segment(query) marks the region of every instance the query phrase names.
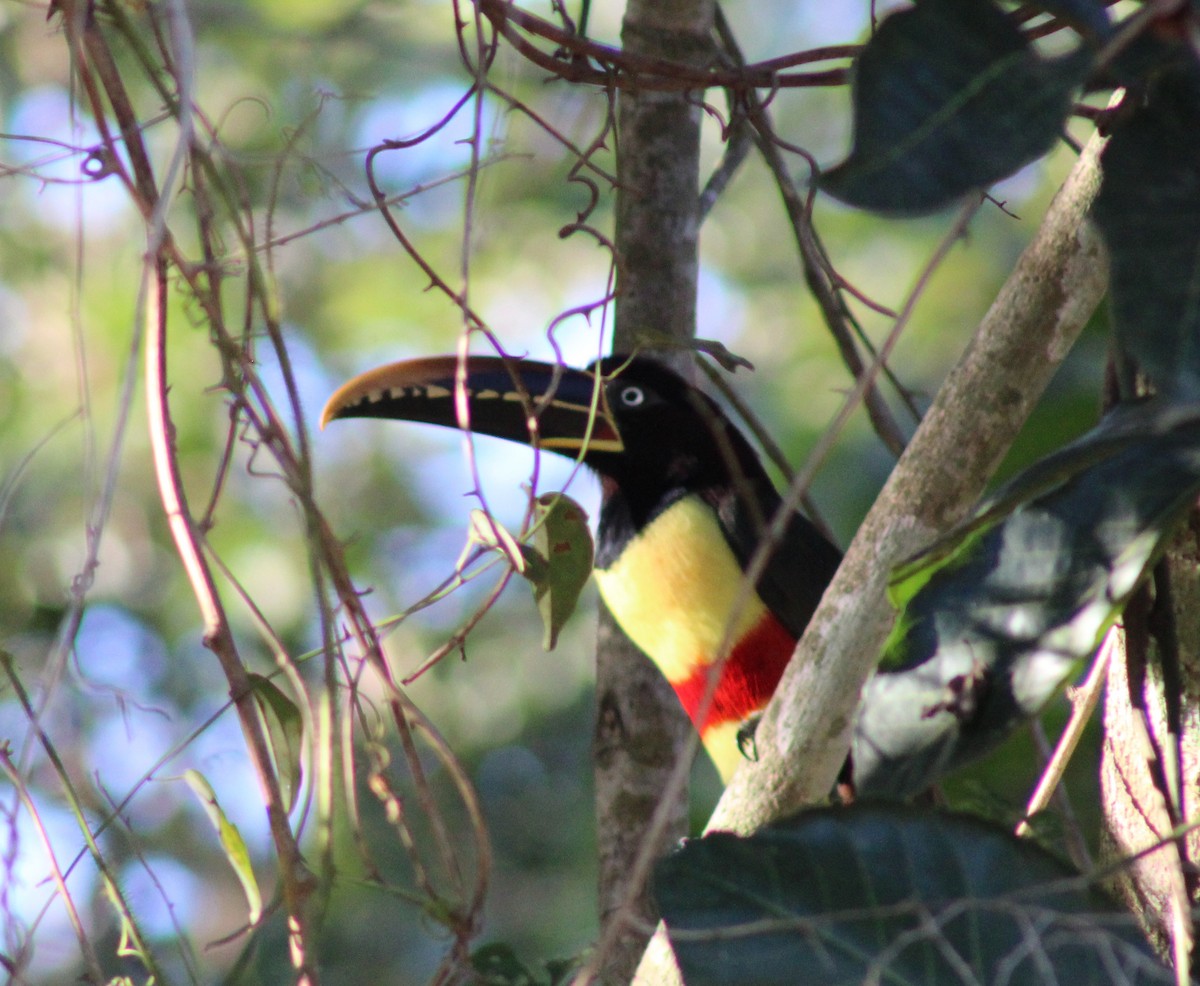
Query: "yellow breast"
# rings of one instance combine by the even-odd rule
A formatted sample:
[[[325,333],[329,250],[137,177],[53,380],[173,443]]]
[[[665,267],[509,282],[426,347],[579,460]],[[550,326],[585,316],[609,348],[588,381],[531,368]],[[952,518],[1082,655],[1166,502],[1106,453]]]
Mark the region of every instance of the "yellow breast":
[[[712,661],[726,635],[734,642],[755,625],[766,609],[756,593],[752,593],[735,614],[744,581],[743,572],[724,537],[712,509],[692,494],[673,504],[636,535],[608,569],[594,572],[601,595],[623,630],[657,665],[672,684],[688,678],[698,666]]]

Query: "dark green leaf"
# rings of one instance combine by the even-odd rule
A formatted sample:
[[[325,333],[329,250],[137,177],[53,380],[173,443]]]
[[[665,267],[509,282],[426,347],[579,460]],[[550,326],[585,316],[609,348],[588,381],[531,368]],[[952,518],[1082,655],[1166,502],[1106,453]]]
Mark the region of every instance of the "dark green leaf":
[[[1146,102],[1115,123],[1109,144],[1102,155],[1103,181],[1093,212],[1111,253],[1112,312],[1119,351],[1149,375],[1161,392],[1194,394],[1200,386],[1200,80],[1194,71],[1169,73],[1154,86]]]
[[[1031,48],[1011,21],[987,0],[922,0],[917,6],[888,16],[855,64],[853,83],[854,141],[850,158],[821,176],[820,187],[853,206],[889,213],[920,213],[944,207],[969,192],[984,189],[1044,153],[1060,133],[1071,106],[1072,93],[1082,81],[1093,59],[1084,49],[1054,60],[1041,59]]]
[[[289,813],[294,806],[303,777],[303,720],[298,707],[268,678],[252,673],[248,675],[256,704],[266,728],[266,735],[279,783],[281,795]]]
[[[1171,974],[1157,961],[1129,917],[1037,845],[1017,839],[1007,831],[969,817],[919,812],[904,807],[860,806],[809,812],[745,838],[721,832],[690,842],[658,865],[654,891],[686,986],[794,986],[797,982],[837,986],[869,982],[903,984],[1026,983],[1100,984],[1173,982]]]
[[[1036,714],[1096,647],[1158,555],[1164,543],[1200,491],[1200,405],[1171,405],[1159,401],[1119,409],[1093,432],[1023,473],[978,508],[973,518],[893,575],[893,597],[903,609],[884,653],[883,670],[866,685],[856,724],[852,756],[854,782],[860,795],[912,796],[940,775],[992,749],[1023,721]]]
[[[1069,24],[1091,41],[1099,42],[1108,38],[1112,32],[1106,8],[1099,0],[1037,0],[1035,5]]]

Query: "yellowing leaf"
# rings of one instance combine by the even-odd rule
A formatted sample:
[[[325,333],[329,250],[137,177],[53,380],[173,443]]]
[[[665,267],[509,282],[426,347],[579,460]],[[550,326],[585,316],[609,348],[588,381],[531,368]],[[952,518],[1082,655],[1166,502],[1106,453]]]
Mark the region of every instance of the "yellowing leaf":
[[[591,573],[593,561],[593,544],[586,513],[578,503],[561,493],[549,493],[538,498],[535,508],[536,524],[530,545],[525,546],[525,567],[523,573],[530,582],[545,626],[544,646],[547,651],[556,647],[558,633],[575,609],[579,596]]]
[[[481,509],[473,509],[470,515],[470,523],[469,540],[488,550],[496,550],[503,554],[518,573],[524,574],[525,560],[520,545],[510,532],[497,520]]]
[[[214,790],[202,774],[190,768],[184,772],[183,778],[193,790],[217,832],[220,843],[231,866],[242,885],[248,906],[248,922],[253,925],[258,921],[262,910],[261,897],[246,846],[235,824],[230,821],[218,803]]]

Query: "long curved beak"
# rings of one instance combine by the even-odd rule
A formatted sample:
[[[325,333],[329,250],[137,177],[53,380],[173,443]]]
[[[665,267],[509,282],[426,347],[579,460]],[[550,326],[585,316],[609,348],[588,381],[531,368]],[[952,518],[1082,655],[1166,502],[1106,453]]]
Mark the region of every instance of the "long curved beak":
[[[407,360],[378,367],[347,381],[328,401],[319,420],[322,428],[335,419],[354,417],[377,417],[468,428],[474,432],[529,444],[568,455],[596,452],[621,453],[625,447],[607,402],[603,385],[596,372],[529,360],[476,356],[461,362],[454,355]]]

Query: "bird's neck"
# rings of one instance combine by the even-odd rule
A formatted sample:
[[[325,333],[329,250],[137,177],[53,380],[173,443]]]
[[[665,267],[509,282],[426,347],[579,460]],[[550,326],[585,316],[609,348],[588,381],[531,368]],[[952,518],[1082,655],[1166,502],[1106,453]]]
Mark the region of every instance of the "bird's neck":
[[[601,477],[602,502],[598,524],[595,568],[607,569],[639,534],[670,507],[690,493],[682,486],[649,492],[628,491],[609,477]]]

